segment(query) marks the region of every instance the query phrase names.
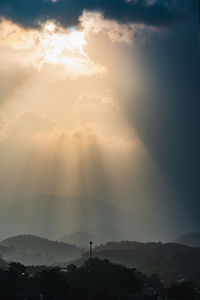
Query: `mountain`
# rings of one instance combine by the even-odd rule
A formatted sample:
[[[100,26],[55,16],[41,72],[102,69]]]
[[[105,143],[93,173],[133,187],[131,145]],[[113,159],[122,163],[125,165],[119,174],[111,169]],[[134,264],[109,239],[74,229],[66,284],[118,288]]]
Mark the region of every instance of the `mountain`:
[[[0,269],[7,269],[8,267],[8,263],[4,260],[1,258],[0,259]]]
[[[191,233],[184,235],[181,236],[176,239],[175,242],[178,243],[186,245],[192,247],[200,247],[200,233],[198,232],[194,233]]]
[[[7,205],[8,207],[6,211],[0,211],[0,218],[2,226],[0,226],[0,236],[12,236],[22,232],[27,235],[31,233],[37,236],[43,236],[50,239],[56,240],[60,237],[76,232],[83,231],[95,236],[100,239],[101,242],[106,242],[110,240],[115,240],[136,239],[135,230],[141,231],[137,225],[144,221],[138,220],[139,216],[134,216],[129,212],[109,202],[109,199],[99,199],[98,197],[88,196],[67,196],[45,195],[41,195],[28,198],[24,197],[17,200],[10,201]],[[15,228],[6,226],[7,219],[12,219],[16,224]],[[116,216],[119,216],[123,220],[122,225],[116,222]],[[26,211],[26,218],[23,216]]]
[[[76,245],[82,247],[87,247],[90,241],[94,241],[94,242],[98,243],[98,238],[91,234],[87,232],[83,231],[78,231],[71,234],[62,236],[59,240],[59,241]]]
[[[122,242],[109,242],[104,245],[99,246],[94,249],[95,253],[98,257],[107,258],[114,262],[122,264],[126,266],[133,267],[140,267],[150,262],[156,262],[163,259],[168,259],[175,255],[176,253],[183,252],[185,253],[190,251],[189,247],[183,245],[171,243],[163,244],[160,242],[143,243],[132,241],[124,241]]]
[[[110,242],[94,248],[93,252],[93,256],[102,259],[108,259],[112,262],[133,268],[136,267],[140,271],[148,275],[155,273],[160,274],[161,278],[169,280],[176,280],[184,278],[187,279],[192,278],[200,281],[200,248],[192,248],[181,244],[173,243],[168,243],[164,244],[160,242],[156,243],[143,243],[128,241],[123,242]],[[88,253],[84,253],[82,260],[75,261],[78,266],[88,257]]]
[[[88,231],[78,231],[68,235],[65,235],[58,239],[58,241],[65,242],[72,244],[75,244],[76,246],[85,248],[88,247],[89,241],[93,241],[94,245],[99,245],[105,243],[109,241],[119,241],[123,240],[127,238],[126,234],[125,234],[114,228],[110,226],[103,224],[99,224],[99,225],[94,227]]]
[[[81,256],[81,250],[74,246],[69,244],[53,241],[36,236],[32,235],[17,235],[19,236],[14,236],[4,240],[0,242],[0,246],[8,247],[14,251],[12,254],[11,252],[8,258],[8,255],[4,255],[8,260],[15,260],[27,265],[31,265],[44,264],[48,265],[55,264],[61,262],[67,262],[77,258]]]

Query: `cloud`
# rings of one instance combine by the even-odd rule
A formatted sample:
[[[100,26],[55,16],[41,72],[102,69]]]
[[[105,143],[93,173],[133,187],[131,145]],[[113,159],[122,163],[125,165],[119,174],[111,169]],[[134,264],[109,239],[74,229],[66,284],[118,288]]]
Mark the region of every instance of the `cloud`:
[[[147,6],[152,5],[153,5],[158,1],[156,0],[146,0],[146,4]]]
[[[19,147],[26,148],[27,146],[36,147],[41,150],[50,147],[60,146],[64,149],[79,149],[80,143],[88,147],[93,147],[97,143],[104,151],[108,150],[112,152],[114,151],[121,152],[133,150],[134,146],[139,145],[140,143],[137,137],[129,138],[121,136],[115,137],[103,132],[96,123],[87,123],[83,125],[75,125],[69,128],[65,127],[60,123],[35,112],[25,112],[18,115],[16,119],[2,124],[5,124],[0,133],[0,141],[4,143],[5,137],[9,147],[9,148],[18,149]],[[14,147],[10,146],[14,143]],[[2,123],[4,119],[2,116]]]
[[[95,12],[83,11],[83,13],[79,18],[81,29],[77,30],[74,28],[65,28],[53,21],[48,21],[40,25],[40,28],[25,28],[7,19],[2,19],[0,23],[0,45],[1,54],[4,50],[3,59],[4,61],[6,58],[6,68],[10,63],[10,55],[12,58],[11,69],[13,69],[13,64],[20,64],[24,67],[31,66],[35,67],[39,72],[44,65],[59,65],[60,70],[60,74],[74,78],[81,76],[90,76],[96,74],[102,75],[106,73],[106,68],[93,60],[86,52],[87,41],[89,40],[89,35],[91,32],[96,34],[103,33],[108,36],[108,37],[112,43],[126,43],[131,44],[133,40],[136,25],[132,24],[121,24],[117,21],[105,19],[101,12]],[[21,76],[14,76],[17,87]],[[22,82],[24,79],[24,74],[27,77],[23,69],[22,76]],[[5,89],[7,85],[3,84],[3,95]]]
[[[4,129],[7,123],[6,117],[4,115],[0,114],[0,130]]]
[[[43,65],[58,65],[62,67],[61,73],[63,73],[72,77],[85,76],[93,75],[99,73],[104,74],[106,69],[102,66],[96,63],[88,56],[84,50],[84,47],[86,43],[86,36],[88,32],[84,31],[69,30],[62,27],[51,21],[41,24],[41,28],[33,29],[27,29],[6,19],[3,19],[0,24],[0,45],[3,49],[7,48],[15,51],[14,56],[16,61],[21,62],[22,65],[27,66],[31,65],[40,71]]]
[[[80,16],[84,10],[102,12],[106,18],[117,21],[121,23],[140,23],[152,26],[167,26],[177,19],[178,15],[163,4],[166,1],[139,0],[141,1],[109,0],[67,0],[52,1],[30,0],[1,0],[0,5],[0,16],[9,19],[26,27],[37,27],[39,22],[45,22],[48,20],[54,20],[65,26],[77,25]]]
[[[6,128],[6,123],[7,123],[6,119],[4,115],[0,115],[0,142],[4,141],[7,137],[7,136],[4,132],[5,126]]]
[[[76,102],[75,111],[76,111],[83,107],[83,108],[88,107],[86,108],[90,107],[92,110],[92,108],[97,106],[98,105],[108,105],[117,109],[119,109],[116,99],[115,100],[111,94],[109,94],[105,96],[101,96],[97,94],[92,95],[88,95],[84,94],[85,95],[81,95]],[[106,109],[108,109],[107,106]]]
[[[112,20],[106,19],[103,17],[102,13],[98,12],[94,12],[84,11],[83,12],[79,19],[81,25],[84,30],[84,32],[88,33],[93,32],[99,34],[97,33],[103,32],[108,35],[109,39],[113,42],[118,42],[131,43],[133,39],[135,26],[134,24],[121,24],[116,21]]]

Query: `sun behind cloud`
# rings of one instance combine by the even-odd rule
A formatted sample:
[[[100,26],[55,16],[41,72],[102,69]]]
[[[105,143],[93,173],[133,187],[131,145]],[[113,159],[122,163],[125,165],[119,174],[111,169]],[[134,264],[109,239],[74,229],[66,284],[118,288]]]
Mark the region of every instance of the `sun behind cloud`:
[[[71,77],[88,76],[98,73],[102,74],[105,73],[105,67],[98,64],[91,59],[86,53],[84,49],[86,42],[86,37],[87,33],[84,31],[79,31],[74,28],[66,29],[52,21],[49,21],[41,25],[39,29],[26,29],[7,20],[3,19],[0,24],[0,43],[3,47],[7,47],[15,50],[17,56],[22,63],[26,65],[31,65],[35,67],[40,71],[45,64],[58,65],[64,68],[65,75],[70,75]]]
[[[66,30],[60,27],[51,21],[43,25],[42,30],[40,37],[39,47],[37,49],[38,55],[41,62],[38,67],[41,68],[44,63],[50,64],[63,65],[68,73],[69,71],[73,76],[80,75],[91,75],[97,73],[104,73],[105,70],[103,66],[100,66],[91,60],[89,56],[85,53],[84,47],[86,44],[86,33],[83,31],[78,31],[75,29],[70,30]]]

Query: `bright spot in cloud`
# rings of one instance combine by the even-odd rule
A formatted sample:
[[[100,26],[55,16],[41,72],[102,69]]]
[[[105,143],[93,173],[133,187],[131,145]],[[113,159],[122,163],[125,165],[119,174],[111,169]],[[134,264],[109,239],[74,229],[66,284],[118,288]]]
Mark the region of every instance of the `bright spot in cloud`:
[[[0,44],[5,47],[9,47],[17,51],[17,55],[22,63],[28,65],[32,65],[40,71],[45,64],[61,65],[64,69],[66,74],[72,77],[83,76],[83,75],[88,76],[98,73],[102,74],[105,73],[105,68],[91,60],[84,50],[84,46],[86,45],[86,32],[82,31],[78,31],[75,29],[65,29],[51,21],[47,22],[41,26],[41,30],[25,29],[7,20],[3,20],[0,24]]]
[[[58,64],[74,64],[79,61],[84,64],[88,59],[88,58],[83,49],[83,48],[86,43],[83,32],[79,32],[75,31],[70,33],[60,32],[54,23],[50,22],[45,24],[43,30],[40,40],[40,44],[39,51],[43,57],[43,61],[47,63]],[[70,62],[69,57],[71,60]]]
[[[86,45],[85,31],[67,30],[62,28],[58,26],[53,22],[49,22],[44,24],[40,37],[39,46],[37,49],[39,59],[38,68],[40,69],[43,65],[45,63],[49,64],[62,65],[64,66],[66,71],[70,73],[74,76],[81,75],[91,75],[97,73],[104,73],[105,71],[104,67],[98,65],[93,62],[89,57],[84,50],[84,46]]]
[[[6,19],[0,19],[0,45],[1,47],[14,49],[16,58],[24,65],[32,65],[40,71],[45,64],[62,66],[61,73],[70,77],[89,76],[96,74],[103,74],[106,72],[106,68],[90,58],[85,49],[88,41],[90,40],[90,33],[92,32],[98,34],[102,32],[107,35],[111,42],[126,43],[132,43],[135,30],[135,24],[121,24],[116,21],[105,19],[101,13],[97,12],[84,11],[79,20],[81,26],[81,30],[77,30],[76,27],[72,26],[68,28],[64,28],[53,21],[48,21],[45,23],[40,24],[40,28],[36,29],[27,29]]]

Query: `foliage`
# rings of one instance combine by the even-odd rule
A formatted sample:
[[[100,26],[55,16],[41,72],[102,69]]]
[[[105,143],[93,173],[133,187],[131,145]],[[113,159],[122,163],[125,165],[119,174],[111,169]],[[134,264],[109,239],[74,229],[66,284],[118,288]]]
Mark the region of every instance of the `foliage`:
[[[194,297],[194,291],[193,282],[191,281],[186,281],[179,283],[175,283],[168,289],[167,294],[169,299],[179,299],[184,300],[193,299]]]
[[[25,267],[21,264],[12,262],[8,270],[0,270],[0,283],[1,299],[8,300],[21,300],[25,297],[28,299],[39,299],[42,294],[45,300],[53,299],[58,300],[69,300],[73,299],[88,300],[94,299],[115,300],[128,299],[129,295],[137,292],[141,292],[143,288],[143,283],[140,277],[136,275],[136,270],[113,264],[106,260],[100,260],[96,258],[92,260],[92,267],[90,270],[89,266],[90,262],[86,261],[84,265],[78,268],[72,265],[69,266],[69,272],[64,272],[59,268],[50,268],[37,272],[34,274],[28,274]]]

